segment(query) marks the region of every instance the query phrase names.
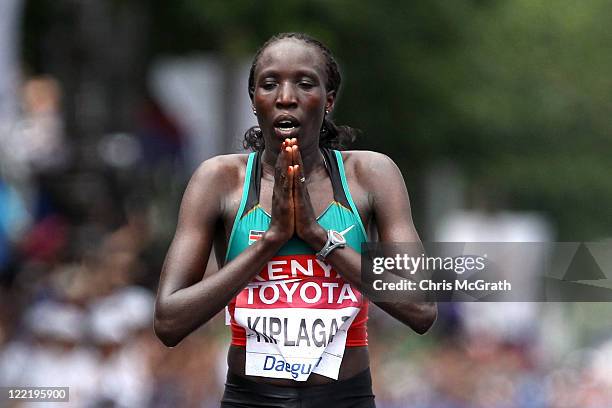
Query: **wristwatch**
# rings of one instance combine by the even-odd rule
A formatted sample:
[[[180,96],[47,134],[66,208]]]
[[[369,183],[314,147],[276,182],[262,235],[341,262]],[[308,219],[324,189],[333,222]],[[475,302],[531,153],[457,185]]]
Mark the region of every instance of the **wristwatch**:
[[[324,246],[320,251],[316,253],[316,258],[321,261],[324,261],[328,254],[332,252],[335,248],[344,248],[346,245],[346,240],[341,232],[333,230],[327,230],[327,240]]]

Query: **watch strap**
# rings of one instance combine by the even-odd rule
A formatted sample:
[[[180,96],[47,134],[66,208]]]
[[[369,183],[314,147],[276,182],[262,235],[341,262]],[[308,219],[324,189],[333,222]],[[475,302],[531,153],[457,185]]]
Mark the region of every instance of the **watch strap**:
[[[327,240],[325,244],[321,250],[316,253],[316,258],[322,261],[324,261],[327,256],[336,248],[342,248],[346,246],[346,240],[343,235],[343,234],[334,230],[327,230]]]

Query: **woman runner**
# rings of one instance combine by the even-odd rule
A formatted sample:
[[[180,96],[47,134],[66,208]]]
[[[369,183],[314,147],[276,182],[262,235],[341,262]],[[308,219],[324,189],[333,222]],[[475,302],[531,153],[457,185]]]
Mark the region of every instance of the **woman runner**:
[[[233,339],[228,354],[228,375],[221,407],[322,407],[374,407],[367,344],[368,301],[360,269],[360,244],[366,241],[370,224],[376,226],[379,242],[419,242],[413,223],[407,191],[400,171],[388,156],[370,151],[339,151],[355,137],[351,128],[337,126],[328,118],[334,107],[341,82],[339,68],[327,46],[304,34],[286,33],[271,37],[256,54],[250,72],[248,90],[259,126],[247,130],[244,143],[254,153],[225,155],[206,160],[195,172],[184,194],[177,228],[162,271],[156,306],[155,331],[164,344],[172,347],[227,306]],[[436,320],[436,303],[407,301],[374,303],[422,335]],[[214,243],[219,272],[206,276],[205,270]]]

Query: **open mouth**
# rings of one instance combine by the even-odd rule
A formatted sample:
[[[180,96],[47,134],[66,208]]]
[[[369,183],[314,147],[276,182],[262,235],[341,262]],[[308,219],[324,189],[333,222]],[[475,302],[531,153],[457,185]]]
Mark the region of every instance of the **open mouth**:
[[[291,133],[299,128],[300,124],[298,120],[294,117],[289,115],[282,115],[275,119],[273,124],[275,129],[279,132],[284,134],[287,133]]]

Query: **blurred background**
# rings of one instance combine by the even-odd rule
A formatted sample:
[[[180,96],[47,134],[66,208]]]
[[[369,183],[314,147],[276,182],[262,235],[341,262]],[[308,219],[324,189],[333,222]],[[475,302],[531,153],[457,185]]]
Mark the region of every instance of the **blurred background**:
[[[194,168],[212,155],[240,151],[243,132],[254,123],[246,86],[251,57],[268,37],[282,31],[305,31],[330,46],[341,66],[344,82],[334,115],[337,124],[348,124],[364,131],[355,147],[387,153],[400,166],[410,193],[415,223],[423,241],[607,241],[612,236],[612,181],[612,120],[612,31],[608,25],[612,4],[608,1],[485,0],[402,2],[384,0],[251,2],[242,0],[0,0],[0,386],[70,386],[71,402],[61,407],[216,407],[223,389],[229,333],[221,315],[171,350],[162,346],[152,333],[153,302],[163,259],[174,231],[181,195]],[[440,316],[433,330],[421,338],[373,306],[369,326],[372,369],[378,408],[551,407],[611,407],[612,399],[612,307],[603,303],[491,303],[487,304],[440,304]]]

